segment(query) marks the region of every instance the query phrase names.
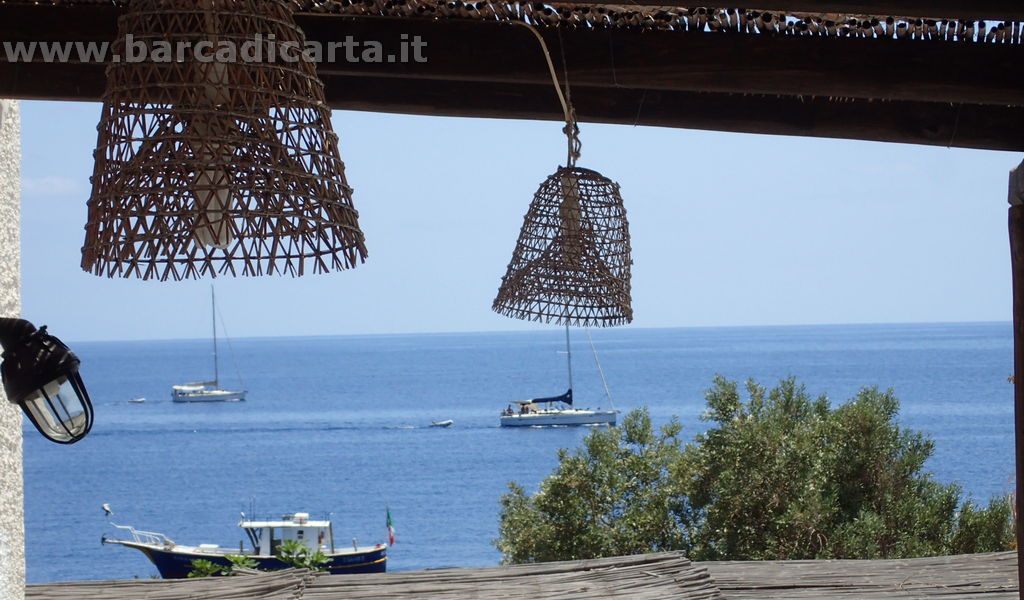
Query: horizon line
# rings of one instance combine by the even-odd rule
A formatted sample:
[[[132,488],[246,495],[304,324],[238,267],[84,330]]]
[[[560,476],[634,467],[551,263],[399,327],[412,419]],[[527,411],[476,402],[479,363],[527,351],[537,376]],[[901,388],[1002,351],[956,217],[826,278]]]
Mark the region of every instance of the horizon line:
[[[670,330],[674,329],[697,330],[719,329],[794,328],[821,327],[915,326],[934,325],[966,325],[1003,324],[1012,325],[1012,320],[990,320],[958,321],[910,321],[831,323],[767,324],[749,325],[714,325],[624,326],[591,328],[575,327],[573,329],[628,330]],[[540,332],[545,325],[560,330],[563,326],[554,324],[532,323],[536,328],[525,329],[510,329],[450,331],[388,332],[315,334],[309,335],[262,335],[230,336],[231,340],[263,340],[309,338],[428,336],[504,334],[524,334]],[[182,337],[175,338],[82,339],[68,340],[71,343],[175,342],[208,340],[204,337]]]

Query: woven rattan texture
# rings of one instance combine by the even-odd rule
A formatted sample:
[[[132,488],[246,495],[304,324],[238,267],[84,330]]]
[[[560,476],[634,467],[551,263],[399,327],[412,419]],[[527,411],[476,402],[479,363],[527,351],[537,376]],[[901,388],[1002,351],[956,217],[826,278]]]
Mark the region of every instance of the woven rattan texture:
[[[926,10],[931,18],[914,17],[873,12],[836,13],[799,11],[791,13],[784,10],[785,2],[769,2],[758,9],[724,7],[648,5],[641,2],[586,4],[559,1],[543,2],[524,0],[482,0],[477,2],[457,0],[290,0],[298,12],[347,16],[383,16],[395,18],[458,19],[489,21],[521,21],[544,27],[552,26],[600,31],[604,29],[631,29],[705,33],[736,33],[766,35],[820,36],[865,39],[897,39],[951,42],[1015,44],[1024,43],[1024,22],[1000,18],[995,14],[977,14],[975,19],[944,18],[943,9]],[[0,4],[23,4],[65,6],[84,5],[127,5],[130,0],[0,0]]]
[[[551,322],[573,326],[614,326],[632,321],[630,289],[630,242],[627,218],[617,184],[591,169],[562,167],[542,184],[534,197],[527,214],[512,258],[493,305],[495,312],[518,319]]]
[[[206,276],[322,273],[349,268],[365,260],[365,248],[323,92],[311,61],[284,61],[281,52],[287,43],[304,44],[304,35],[294,22],[291,5],[280,0],[135,0],[119,21],[119,34],[113,51],[124,59],[108,67],[81,267],[98,275],[179,280]],[[161,54],[161,48],[174,53],[181,47],[197,49],[200,42],[209,42],[207,53]],[[140,52],[143,44],[149,60],[129,62],[131,56]],[[212,54],[233,47],[236,54]]]

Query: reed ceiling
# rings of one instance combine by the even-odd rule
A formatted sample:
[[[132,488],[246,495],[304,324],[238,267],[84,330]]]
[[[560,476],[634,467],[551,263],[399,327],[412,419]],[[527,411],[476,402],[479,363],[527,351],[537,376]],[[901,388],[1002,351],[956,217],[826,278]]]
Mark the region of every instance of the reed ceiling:
[[[403,35],[426,42],[426,63],[349,62],[342,56],[318,64],[331,108],[429,115],[561,120],[563,116],[540,48],[528,31],[507,23],[520,20],[538,26],[559,64],[563,51],[579,121],[899,142],[1003,150],[1024,150],[1024,80],[1018,74],[1024,59],[1024,2],[1000,0],[966,3],[949,0],[852,2],[798,0],[763,9],[680,7],[668,2],[616,5],[580,0],[572,3],[446,2],[435,0],[295,0],[298,22],[310,40],[326,44],[352,38],[395,44]],[[123,0],[0,0],[0,40],[35,42],[112,41]],[[105,65],[95,62],[11,63],[0,50],[0,97],[97,101],[104,91]]]

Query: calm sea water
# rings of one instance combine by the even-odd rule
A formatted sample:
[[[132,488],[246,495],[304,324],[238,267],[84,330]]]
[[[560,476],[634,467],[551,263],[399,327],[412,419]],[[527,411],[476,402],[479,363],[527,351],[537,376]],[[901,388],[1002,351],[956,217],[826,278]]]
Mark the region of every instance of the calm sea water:
[[[556,448],[575,446],[587,428],[500,429],[497,413],[512,400],[564,392],[563,331],[233,340],[233,354],[250,395],[244,404],[172,404],[169,386],[210,376],[210,344],[205,340],[73,344],[96,406],[96,426],[85,440],[68,448],[52,444],[31,431],[25,437],[27,574],[31,582],[90,579],[149,577],[157,573],[139,551],[99,544],[102,533],[113,533],[100,507],[109,502],[115,522],[162,533],[181,543],[211,542],[237,547],[239,512],[253,506],[260,517],[305,510],[315,516],[331,513],[339,543],[356,536],[362,544],[385,541],[385,507],[390,507],[398,537],[389,557],[389,570],[498,564],[500,556],[490,542],[497,536],[498,499],[511,479],[534,489],[556,464]],[[846,400],[864,386],[893,387],[902,402],[901,422],[931,435],[938,447],[929,467],[939,482],[957,481],[977,499],[1009,491],[1013,470],[1012,388],[1005,379],[1012,370],[1012,331],[1009,323],[684,329],[611,329],[592,332],[617,407],[624,410],[647,405],[658,423],[678,415],[688,438],[702,430],[703,393],[716,372],[741,381],[751,377],[767,384],[795,374],[814,395],[825,393],[835,402]],[[585,335],[574,341],[576,404],[607,405]],[[225,386],[236,385],[230,354],[224,351],[222,370]],[[427,428],[431,420],[454,419],[451,429]],[[128,399],[145,396],[146,403],[130,404]]]

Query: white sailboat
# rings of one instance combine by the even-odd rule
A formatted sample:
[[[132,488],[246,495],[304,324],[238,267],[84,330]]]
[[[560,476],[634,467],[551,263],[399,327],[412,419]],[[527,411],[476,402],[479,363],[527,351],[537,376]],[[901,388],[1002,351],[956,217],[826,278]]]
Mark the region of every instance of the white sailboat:
[[[211,295],[213,355],[214,377],[212,381],[187,383],[173,386],[171,391],[172,401],[181,403],[204,402],[224,402],[245,401],[247,390],[234,391],[221,389],[219,383],[219,372],[217,342],[216,309],[215,292],[211,285]]]
[[[569,388],[565,394],[558,396],[532,399],[512,402],[516,408],[509,408],[501,413],[500,422],[501,427],[565,426],[576,425],[615,425],[619,411],[615,409],[611,399],[611,395],[591,338],[591,345],[607,398],[612,407],[608,410],[573,409],[573,382],[571,349],[568,324],[566,326],[566,347]],[[559,406],[567,404],[568,408]]]

